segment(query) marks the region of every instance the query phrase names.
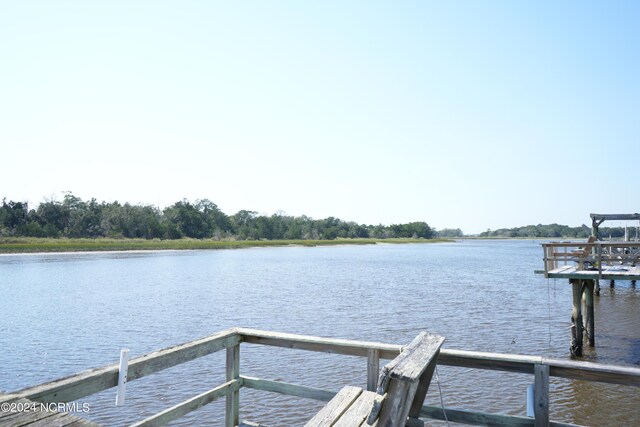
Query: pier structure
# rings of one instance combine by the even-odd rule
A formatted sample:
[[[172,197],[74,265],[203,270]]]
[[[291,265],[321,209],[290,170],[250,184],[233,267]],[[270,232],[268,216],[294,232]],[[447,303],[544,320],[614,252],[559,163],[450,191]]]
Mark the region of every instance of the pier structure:
[[[571,343],[569,348],[573,357],[582,357],[583,340],[585,333],[589,346],[595,346],[594,296],[598,296],[600,292],[600,281],[608,280],[613,287],[615,280],[628,280],[634,285],[640,277],[640,242],[609,242],[597,241],[593,235],[587,242],[555,242],[542,244],[544,255],[544,270],[536,272],[543,273],[546,278],[561,279],[568,279],[572,289]],[[597,226],[602,222],[599,218],[594,224],[594,228],[597,233]]]
[[[226,351],[226,381],[213,388],[133,424],[137,427],[165,425],[218,399],[226,399],[224,418],[226,427],[245,426],[265,426],[254,421],[240,421],[239,416],[241,390],[245,388],[326,402],[335,401],[338,391],[268,379],[246,376],[241,373],[241,347],[248,345],[274,346],[287,349],[327,353],[363,358],[363,368],[367,373],[366,389],[353,394],[354,401],[362,396],[378,401],[371,393],[381,390],[375,386],[396,368],[401,367],[402,374],[392,372],[390,378],[411,380],[423,376],[416,370],[415,358],[410,362],[399,360],[412,346],[318,337],[241,328],[232,328],[204,338],[130,359],[125,372],[119,372],[119,363],[94,369],[15,392],[13,398],[39,402],[73,402],[99,392],[117,387],[119,377],[126,373],[127,381],[132,381],[220,351]],[[413,352],[423,354],[424,363],[418,368],[430,376],[435,364],[476,369],[509,372],[530,376],[533,383],[533,417],[489,413],[459,408],[424,405],[419,401],[427,391],[418,384],[415,393],[420,395],[417,406],[405,399],[409,412],[408,425],[422,425],[427,418],[472,425],[576,427],[575,425],[549,420],[550,395],[549,384],[551,377],[563,378],[640,387],[640,368],[617,366],[533,356],[468,351],[439,348],[442,342],[437,338],[413,345]],[[380,370],[380,359],[392,360],[390,370]],[[389,381],[386,397],[392,395],[392,385]],[[311,413],[308,420],[313,420],[317,414]],[[337,388],[351,384],[336,384]],[[352,384],[346,391],[355,389]]]

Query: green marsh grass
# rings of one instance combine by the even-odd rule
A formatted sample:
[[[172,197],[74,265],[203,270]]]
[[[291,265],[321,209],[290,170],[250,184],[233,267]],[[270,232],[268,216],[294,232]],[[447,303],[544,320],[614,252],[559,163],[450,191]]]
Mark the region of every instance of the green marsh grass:
[[[358,245],[382,243],[396,244],[411,243],[430,243],[452,241],[445,239],[412,239],[408,238],[380,239],[346,239],[324,240],[231,240],[191,239],[166,240],[154,239],[123,239],[101,238],[92,239],[84,238],[73,239],[69,238],[46,238],[0,237],[0,253],[29,253],[52,252],[117,251],[152,250],[190,250],[213,249],[235,249],[253,247],[288,246],[320,246],[343,245]]]

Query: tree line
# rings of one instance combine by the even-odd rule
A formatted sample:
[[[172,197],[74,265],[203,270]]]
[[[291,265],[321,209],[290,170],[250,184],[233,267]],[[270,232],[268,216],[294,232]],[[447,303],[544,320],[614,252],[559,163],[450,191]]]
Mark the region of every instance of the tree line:
[[[530,225],[519,227],[490,230],[480,233],[479,237],[508,238],[588,238],[592,233],[591,227],[584,224],[578,227],[571,227],[554,223],[545,225],[540,224],[536,225]],[[622,238],[625,234],[624,227],[600,227],[599,232],[600,237]],[[629,230],[633,238],[635,235],[635,227]]]
[[[96,198],[86,201],[68,192],[62,201],[49,200],[41,203],[34,209],[30,209],[28,203],[3,200],[0,209],[0,237],[42,237],[95,238],[99,237],[120,238],[173,239],[187,238],[206,239],[231,239],[250,240],[303,239],[370,238],[420,238],[429,239],[437,237],[437,232],[425,222],[412,222],[404,224],[380,225],[365,225],[332,217],[316,220],[306,216],[291,216],[283,214],[261,215],[254,211],[242,210],[232,215],[228,215],[221,211],[216,204],[205,198],[191,202],[185,199],[163,209],[150,205],[137,205],[115,202],[97,202]],[[442,230],[449,238],[462,231],[457,230]]]

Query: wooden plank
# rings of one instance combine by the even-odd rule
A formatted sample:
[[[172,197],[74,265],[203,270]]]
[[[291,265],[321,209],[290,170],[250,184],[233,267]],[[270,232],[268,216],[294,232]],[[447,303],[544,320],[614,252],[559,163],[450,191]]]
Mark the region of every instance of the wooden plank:
[[[436,368],[436,363],[438,355],[436,353],[435,360],[430,363],[425,372],[421,375],[417,390],[410,408],[408,415],[411,418],[416,418],[419,416],[419,412],[421,408],[424,404],[429,387],[432,380],[433,374]]]
[[[429,364],[436,358],[445,338],[438,335],[428,333],[423,331],[419,334],[403,352],[390,363],[391,377],[402,381],[417,382]]]
[[[380,359],[379,354],[379,350],[375,349],[368,349],[367,354],[367,391],[375,391],[377,387],[377,382],[379,374],[379,363]]]
[[[387,395],[379,415],[377,426],[381,427],[404,426],[406,420],[416,391],[418,386],[418,382],[400,381],[393,378],[389,384]]]
[[[85,419],[77,419],[77,420],[67,426],[68,427],[94,427],[99,426]]]
[[[338,393],[335,392],[313,387],[305,386],[283,382],[267,380],[253,377],[241,376],[243,387],[264,391],[299,397],[328,402]]]
[[[590,381],[633,386],[640,387],[640,368],[598,364],[589,362],[574,361],[558,359],[544,358],[543,360],[545,364],[549,365],[549,370],[550,376]]]
[[[8,402],[14,400],[19,399],[21,396],[18,394],[13,393],[9,394],[4,393],[0,392],[0,403],[4,402]]]
[[[576,270],[576,267],[571,265],[566,265],[568,266],[563,266],[550,271],[548,272],[551,274],[558,274]]]
[[[340,390],[337,395],[314,416],[310,421],[305,424],[305,427],[325,427],[332,426],[334,422],[342,416],[364,390],[357,387],[350,386],[346,386]]]
[[[374,392],[367,391],[363,391],[357,399],[333,425],[332,427],[348,427],[359,426],[368,419],[369,415],[374,411],[375,407],[380,405],[382,396]]]
[[[183,416],[237,390],[243,385],[241,379],[234,379],[210,390],[193,397],[185,401],[152,416],[131,425],[130,427],[143,427],[162,426]]]
[[[240,337],[234,328],[202,339],[158,351],[133,359],[129,362],[128,375],[128,382],[197,358],[210,354],[239,343]],[[25,389],[16,393],[33,401],[48,403],[53,402],[69,402],[116,386],[118,375],[118,363],[104,367],[88,370],[77,374]]]
[[[226,348],[226,380],[229,381],[237,380],[240,376],[239,372],[240,370],[240,344]],[[225,421],[226,427],[234,427],[239,424],[239,392],[237,389],[226,395],[226,402]]]
[[[536,364],[534,370],[535,381],[534,384],[534,409],[535,427],[547,427],[549,424],[549,365]]]
[[[78,422],[78,418],[65,413],[58,413],[50,417],[47,417],[38,421],[34,423],[28,424],[28,427],[67,427],[74,423]]]
[[[17,414],[19,409],[22,409],[20,405],[24,406],[25,405],[30,405],[31,403],[27,399],[21,398],[13,398],[11,399],[7,399],[4,403],[11,405],[7,407],[7,410],[0,411],[0,419],[11,416],[14,414]]]
[[[379,349],[380,357],[384,359],[392,359],[400,353],[402,346],[382,343],[319,337],[286,333],[273,332],[244,328],[237,328],[242,337],[242,341],[248,343],[311,351],[356,356],[366,357],[369,349]]]
[[[2,417],[1,422],[2,426],[7,427],[22,427],[53,416],[57,413],[56,412],[42,411],[37,410],[35,411],[17,412],[13,412],[8,415],[10,416]]]
[[[82,423],[88,426],[99,426],[99,425],[70,414],[63,412],[58,412],[56,408],[39,402],[34,402],[20,397],[16,394],[4,394],[0,393],[1,403],[10,404],[6,411],[0,411],[0,425],[5,426],[18,426],[27,425],[34,427],[61,427],[73,424]]]
[[[444,365],[489,370],[534,374],[534,364],[542,362],[542,357],[521,355],[466,351],[462,350],[441,349],[438,359],[438,365]]]

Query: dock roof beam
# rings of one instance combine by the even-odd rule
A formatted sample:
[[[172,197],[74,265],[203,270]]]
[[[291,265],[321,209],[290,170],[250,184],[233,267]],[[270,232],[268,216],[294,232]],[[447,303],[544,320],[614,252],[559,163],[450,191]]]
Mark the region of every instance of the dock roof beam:
[[[604,221],[609,220],[617,221],[632,220],[640,220],[640,213],[628,214],[599,214],[591,213],[590,216],[592,220],[592,235],[598,238],[599,227]]]

